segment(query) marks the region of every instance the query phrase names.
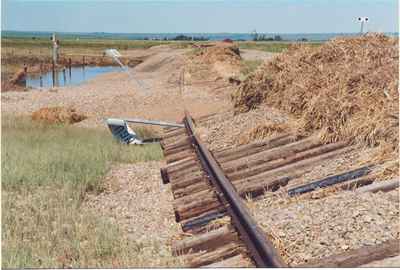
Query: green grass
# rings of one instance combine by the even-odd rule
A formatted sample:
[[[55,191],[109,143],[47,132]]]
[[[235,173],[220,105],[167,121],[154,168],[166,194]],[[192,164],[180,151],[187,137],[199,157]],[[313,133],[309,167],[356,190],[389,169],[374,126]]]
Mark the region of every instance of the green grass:
[[[162,152],[158,144],[142,146],[127,146],[116,143],[109,132],[59,125],[49,125],[33,122],[27,118],[3,117],[2,125],[2,266],[6,268],[44,267],[48,268],[69,267],[135,267],[176,265],[176,261],[165,248],[158,243],[145,243],[128,240],[117,227],[83,206],[87,192],[98,192],[102,190],[104,176],[113,164],[154,160],[162,159]]]
[[[247,41],[245,42],[238,42],[240,50],[241,49],[252,49],[276,53],[281,52],[289,48],[290,45],[294,43],[295,42],[278,42],[264,41],[266,42],[260,41],[256,42],[252,41]],[[301,42],[309,46],[319,46],[323,44],[322,42]]]
[[[243,67],[241,69],[241,74],[245,76],[246,76],[255,71],[263,62],[262,60],[243,60],[242,63],[243,63]]]
[[[50,125],[43,123],[35,123],[28,119],[15,119],[7,116],[2,122],[3,133],[2,138],[2,165],[3,187],[7,189],[25,186],[45,186],[49,184],[67,184],[84,190],[99,190],[100,178],[106,173],[112,163],[121,163],[156,160],[162,159],[162,153],[158,144],[154,144],[135,147],[120,144],[113,140],[110,133],[106,130],[102,131],[59,125]]]
[[[97,49],[101,51],[108,48],[113,48],[121,50],[136,49],[146,49],[154,46],[168,44],[177,47],[183,47],[188,46],[192,42],[182,41],[168,41],[146,40],[122,40],[100,39],[82,39],[78,40],[72,39],[63,39],[60,43],[61,48],[88,49],[97,51]],[[35,39],[35,40],[27,38],[2,38],[2,47],[6,47],[18,49],[51,48],[53,43],[47,39]]]

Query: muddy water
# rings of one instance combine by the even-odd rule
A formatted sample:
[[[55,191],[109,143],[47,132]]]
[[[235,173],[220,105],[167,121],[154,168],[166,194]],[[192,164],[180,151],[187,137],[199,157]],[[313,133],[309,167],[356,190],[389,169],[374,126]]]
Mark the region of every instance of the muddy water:
[[[26,78],[26,87],[37,88],[35,89],[46,88],[73,85],[78,85],[101,74],[112,72],[121,72],[123,71],[120,67],[116,66],[82,66],[80,67],[73,67],[69,70],[68,68],[61,70],[56,71],[53,75],[52,71],[40,74],[28,74]]]

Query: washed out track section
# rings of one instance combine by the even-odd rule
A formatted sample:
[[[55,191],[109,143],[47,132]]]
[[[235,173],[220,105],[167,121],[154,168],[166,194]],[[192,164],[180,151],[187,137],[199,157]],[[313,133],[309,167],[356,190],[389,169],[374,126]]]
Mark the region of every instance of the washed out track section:
[[[369,184],[373,182],[374,165],[369,165],[340,172],[334,175],[300,184],[298,180],[306,173],[311,171],[316,166],[354,150],[355,146],[351,146],[344,142],[325,144],[321,143],[317,137],[299,138],[290,134],[280,134],[270,139],[236,147],[214,151],[213,154],[222,170],[241,197],[256,197],[263,194],[267,191],[287,190],[288,196],[298,195],[334,185],[338,188],[347,190]],[[176,143],[173,147],[165,146],[164,151],[168,163],[174,163],[162,170],[163,180],[171,182],[176,197],[194,193],[205,192],[209,187],[199,180],[203,177],[199,166],[190,154],[194,152],[191,147],[189,138],[184,136],[180,138],[166,136],[163,141],[164,145]],[[185,178],[181,181],[174,181],[175,178]]]
[[[399,179],[374,183],[379,167],[371,162],[361,166],[356,163],[341,170],[333,170],[325,176],[315,176],[306,179],[304,176],[333,160],[359,152],[358,148],[345,142],[324,144],[316,137],[299,138],[289,133],[275,135],[269,139],[235,147],[214,150],[212,155],[224,176],[232,185],[237,194],[243,198],[251,198],[255,199],[259,196],[268,193],[279,191],[279,196],[293,197],[314,192],[328,190],[329,194],[344,190],[357,190],[357,192],[372,192],[393,190],[399,187]],[[193,142],[193,136],[184,129],[167,129],[164,137],[161,143],[167,160],[167,166],[161,169],[162,178],[164,183],[170,183],[175,201],[174,208],[176,219],[181,225],[183,231],[194,236],[183,239],[174,248],[176,254],[184,254],[190,251],[195,252],[186,256],[189,266],[203,266],[211,263],[212,266],[244,266],[250,257],[243,254],[249,254],[241,235],[234,224],[234,220],[229,213],[229,204],[219,189],[215,185],[211,175],[204,169],[202,160],[197,156],[196,143]],[[371,249],[362,249],[341,254],[336,261],[327,261],[321,260],[313,261],[310,265],[345,265],[358,266],[347,262],[349,257],[358,257],[350,252],[361,252],[363,259],[357,260],[360,266],[371,261],[385,258],[379,246]],[[212,115],[195,120],[198,124],[207,121],[215,116]],[[215,260],[224,262],[214,264]]]
[[[251,217],[240,196],[236,191],[232,184],[226,177],[218,163],[195,133],[193,120],[187,112],[184,119],[185,129],[168,129],[161,143],[168,165],[160,170],[164,183],[171,183],[174,200],[174,208],[176,221],[180,223],[184,232],[189,236],[173,243],[173,254],[183,256],[189,267],[284,267],[285,265],[279,254],[263,232]]]

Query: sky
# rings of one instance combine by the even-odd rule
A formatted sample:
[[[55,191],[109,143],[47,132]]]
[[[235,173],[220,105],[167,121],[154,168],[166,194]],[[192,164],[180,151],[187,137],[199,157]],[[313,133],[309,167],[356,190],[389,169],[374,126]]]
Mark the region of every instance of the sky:
[[[156,1],[114,0],[41,0],[2,0],[1,11],[1,20],[2,30],[33,31],[78,32],[142,33],[246,33],[256,30],[265,33],[338,33],[357,32],[360,28],[357,18],[361,16],[368,16],[369,21],[366,27],[366,31],[389,32],[398,32],[398,0],[254,0],[196,0],[160,0]]]

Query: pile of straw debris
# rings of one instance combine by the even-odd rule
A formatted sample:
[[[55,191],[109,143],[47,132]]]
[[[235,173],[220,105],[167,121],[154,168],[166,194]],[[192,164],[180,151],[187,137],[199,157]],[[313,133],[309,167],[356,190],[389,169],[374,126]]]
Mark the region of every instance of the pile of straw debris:
[[[260,106],[272,106],[290,114],[297,118],[299,135],[308,135],[316,131],[320,132],[321,139],[327,142],[346,140],[368,146],[385,145],[386,150],[393,154],[398,150],[398,109],[399,104],[398,81],[398,48],[397,41],[382,34],[370,34],[353,38],[338,38],[328,42],[318,48],[296,45],[270,62],[267,62],[247,78],[233,94],[232,98],[236,112],[245,112]]]
[[[239,49],[236,44],[225,42],[220,42],[204,47],[200,47],[194,50],[192,54],[188,57],[187,62],[186,68],[192,76],[199,78],[204,77],[210,78],[217,74],[223,78],[228,78],[238,76],[240,72],[241,66],[241,58]]]
[[[72,108],[56,107],[53,107],[49,108],[42,108],[32,113],[32,120],[39,121],[43,121],[47,123],[54,124],[59,124],[64,123],[71,124],[79,122],[87,118],[85,115],[76,112],[76,110]]]
[[[234,64],[240,62],[241,58],[239,48],[235,44],[231,43],[223,42],[219,42],[212,46],[201,48],[194,52],[192,57],[201,62],[208,64],[213,64],[217,62],[229,62]]]

